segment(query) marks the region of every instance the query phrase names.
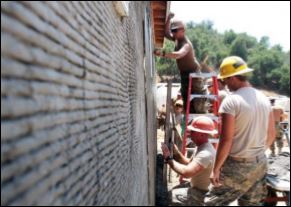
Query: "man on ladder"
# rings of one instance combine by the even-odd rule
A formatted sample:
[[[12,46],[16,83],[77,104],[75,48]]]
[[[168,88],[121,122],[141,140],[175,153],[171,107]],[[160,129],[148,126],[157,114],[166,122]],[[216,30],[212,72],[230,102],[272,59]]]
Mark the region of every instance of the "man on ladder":
[[[183,22],[178,20],[174,20],[170,22],[174,15],[173,13],[170,13],[167,19],[166,23],[165,34],[166,38],[170,40],[175,42],[175,51],[171,53],[165,53],[165,51],[159,50],[155,50],[155,55],[163,57],[168,58],[176,59],[177,65],[179,69],[181,77],[181,94],[183,99],[184,105],[184,111],[186,111],[187,94],[188,90],[189,82],[189,73],[197,73],[201,71],[199,63],[196,59],[194,50],[191,41],[186,37],[185,32],[185,26]],[[194,100],[192,105],[191,103],[191,113],[206,113],[206,99],[202,98],[198,98]],[[203,79],[199,78],[194,78],[192,86],[192,92],[196,94],[206,94],[206,90],[204,87],[204,83]]]

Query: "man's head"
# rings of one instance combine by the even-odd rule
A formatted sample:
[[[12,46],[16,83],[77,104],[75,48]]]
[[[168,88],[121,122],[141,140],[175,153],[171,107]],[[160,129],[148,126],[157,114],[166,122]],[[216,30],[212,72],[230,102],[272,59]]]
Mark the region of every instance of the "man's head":
[[[213,82],[212,78],[210,78],[206,80],[206,83],[209,93],[212,94],[214,93]]]
[[[220,72],[218,76],[218,79],[222,79],[224,82],[228,87],[230,91],[235,91],[241,87],[241,86],[247,82],[248,78],[247,74],[253,71],[253,69],[249,68],[248,67],[246,63],[242,58],[236,56],[233,56],[225,58],[220,66]]]
[[[182,100],[182,96],[180,91],[182,90],[180,89],[177,94],[177,100]]]
[[[198,145],[208,142],[208,136],[217,134],[217,130],[215,129],[215,125],[213,121],[209,118],[205,116],[199,116],[198,118],[197,116],[187,128],[191,133],[191,139]]]
[[[178,113],[182,113],[183,111],[183,101],[181,100],[177,100],[174,105],[175,107],[175,112]]]
[[[247,76],[240,75],[236,76],[228,77],[224,79],[224,83],[227,85],[229,90],[231,91],[235,91],[239,89],[240,87],[241,89],[242,84],[246,83],[248,81],[248,77]]]
[[[173,20],[171,23],[171,32],[174,38],[175,39],[180,40],[178,39],[183,39],[185,36],[185,26],[183,22],[179,20]]]
[[[271,98],[270,101],[271,105],[274,106],[275,104],[276,99],[275,98]]]

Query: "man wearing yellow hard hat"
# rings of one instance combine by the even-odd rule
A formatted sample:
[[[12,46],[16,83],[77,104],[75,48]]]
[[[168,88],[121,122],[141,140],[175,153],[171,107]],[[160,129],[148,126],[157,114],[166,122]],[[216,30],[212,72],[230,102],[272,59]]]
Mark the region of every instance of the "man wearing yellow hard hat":
[[[232,93],[225,98],[220,107],[219,112],[222,117],[222,127],[220,141],[216,156],[215,163],[210,178],[212,184],[210,187],[205,199],[205,204],[209,206],[219,206],[228,205],[237,198],[239,205],[252,206],[262,205],[262,201],[266,196],[266,187],[264,178],[267,170],[267,161],[265,155],[265,151],[271,144],[275,137],[275,131],[273,114],[269,101],[265,95],[252,87],[248,81],[248,73],[254,71],[239,57],[233,56],[225,58],[221,64],[218,78],[222,79]]]

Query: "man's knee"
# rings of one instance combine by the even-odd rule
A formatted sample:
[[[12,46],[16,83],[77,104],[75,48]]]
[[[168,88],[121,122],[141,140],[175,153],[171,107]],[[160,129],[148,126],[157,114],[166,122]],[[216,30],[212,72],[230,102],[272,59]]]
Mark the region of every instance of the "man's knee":
[[[177,206],[178,204],[178,206],[183,205],[183,206],[187,204],[187,199],[188,199],[187,197],[188,187],[189,189],[188,185],[184,186],[182,185],[178,185],[180,186],[176,186],[174,189],[173,188],[170,192],[171,197],[170,204],[173,205]]]
[[[204,202],[205,206],[227,206],[241,195],[241,192],[231,187],[225,186],[220,186],[220,187],[213,188],[215,187],[211,187],[210,191],[205,195]]]
[[[205,194],[208,192],[206,191],[201,190],[194,188],[189,188],[188,191],[188,205],[193,206],[204,206],[204,202]]]
[[[228,202],[227,197],[216,195],[209,196],[208,194],[208,196],[206,195],[204,199],[204,205],[207,206],[224,206],[228,205],[231,201],[229,201]]]

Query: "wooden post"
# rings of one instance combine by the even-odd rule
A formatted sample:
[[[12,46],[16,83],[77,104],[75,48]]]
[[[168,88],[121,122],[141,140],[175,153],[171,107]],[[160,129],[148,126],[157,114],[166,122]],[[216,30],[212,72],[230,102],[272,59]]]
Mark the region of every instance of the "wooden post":
[[[167,89],[167,94],[166,111],[166,117],[165,130],[165,134],[164,143],[168,146],[169,146],[169,142],[171,134],[171,127],[172,129],[170,122],[170,114],[172,105],[171,100],[172,82],[171,80],[168,80]],[[167,164],[164,164],[163,173],[163,183],[166,188],[167,188]]]

